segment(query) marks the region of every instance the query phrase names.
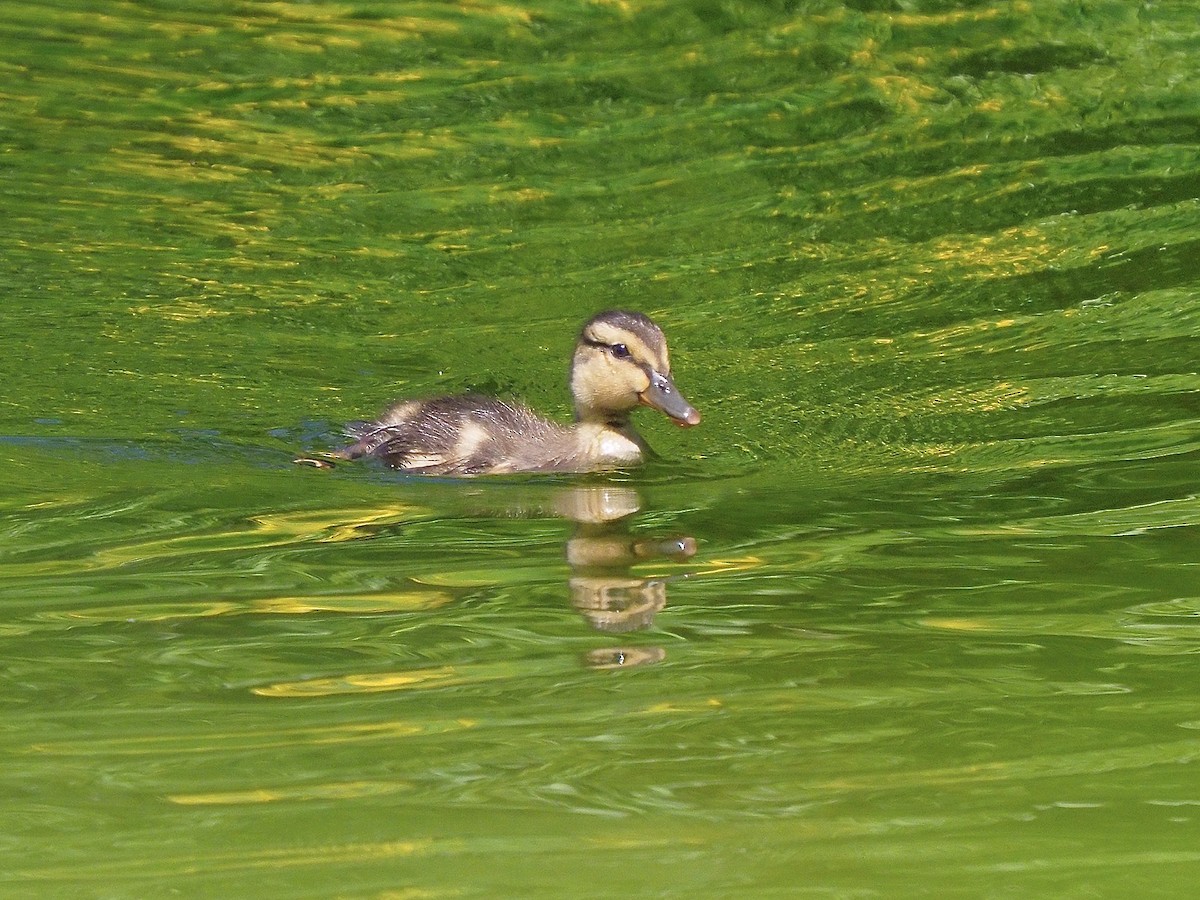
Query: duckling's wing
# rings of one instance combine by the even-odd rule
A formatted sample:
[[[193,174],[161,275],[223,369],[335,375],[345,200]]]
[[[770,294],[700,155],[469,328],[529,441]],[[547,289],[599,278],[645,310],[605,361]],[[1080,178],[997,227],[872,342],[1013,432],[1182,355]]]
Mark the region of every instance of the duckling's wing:
[[[345,430],[348,436],[355,439],[354,443],[339,452],[348,459],[355,459],[367,456],[379,458],[393,468],[424,472],[439,472],[447,465],[449,449],[454,445],[454,436],[459,427],[456,417],[447,418],[448,411],[442,410],[442,415],[433,414],[422,405],[410,408],[408,417],[400,420],[391,409],[379,421],[367,423],[361,422],[349,423]]]
[[[528,409],[496,399],[473,394],[397,403],[374,423],[351,423],[345,431],[356,441],[340,453],[347,458],[374,456],[394,468],[427,474],[450,474],[467,475],[538,468],[527,457],[542,457],[555,451],[563,429],[542,419]]]
[[[338,455],[347,459],[356,459],[366,456],[381,456],[389,452],[389,446],[393,447],[392,453],[398,451],[404,446],[406,433],[411,430],[403,426],[384,425],[368,422],[352,422],[345,425],[344,432],[347,436],[355,439],[354,443],[338,451]]]

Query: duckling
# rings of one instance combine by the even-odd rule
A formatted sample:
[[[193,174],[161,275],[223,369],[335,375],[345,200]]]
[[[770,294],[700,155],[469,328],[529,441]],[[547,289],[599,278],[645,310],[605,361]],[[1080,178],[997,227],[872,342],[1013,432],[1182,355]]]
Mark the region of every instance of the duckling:
[[[615,310],[597,314],[583,326],[576,344],[570,368],[570,387],[574,399],[575,422],[568,427],[545,419],[523,406],[476,394],[399,401],[386,410],[377,421],[347,425],[346,434],[356,442],[330,455],[337,460],[376,456],[392,468],[426,474],[466,476],[524,472],[593,472],[641,464],[649,448],[630,423],[630,412],[641,403],[658,410],[683,427],[696,426],[701,414],[684,399],[672,381],[665,337],[654,321],[639,313]]]

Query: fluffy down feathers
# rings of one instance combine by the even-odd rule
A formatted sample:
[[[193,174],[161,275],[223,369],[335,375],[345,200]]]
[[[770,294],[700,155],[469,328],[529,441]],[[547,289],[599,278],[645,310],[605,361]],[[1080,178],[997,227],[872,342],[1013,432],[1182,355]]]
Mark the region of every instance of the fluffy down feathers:
[[[468,475],[542,471],[587,472],[640,464],[648,448],[629,423],[630,412],[640,405],[651,406],[686,428],[700,422],[700,414],[679,394],[671,379],[665,339],[657,325],[639,313],[608,311],[591,318],[580,332],[572,359],[571,382],[577,421],[568,427],[548,421],[523,406],[476,394],[401,401],[391,406],[377,421],[350,423],[345,431],[356,442],[332,455],[343,460],[374,456],[393,468],[425,474]]]

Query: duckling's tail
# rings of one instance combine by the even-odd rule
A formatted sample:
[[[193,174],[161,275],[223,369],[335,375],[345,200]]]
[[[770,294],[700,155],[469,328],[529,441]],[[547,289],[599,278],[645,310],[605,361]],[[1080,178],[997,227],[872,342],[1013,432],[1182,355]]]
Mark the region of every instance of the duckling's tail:
[[[364,421],[355,421],[347,424],[343,430],[346,435],[354,439],[356,443],[340,450],[329,452],[323,452],[311,457],[307,456],[298,457],[293,459],[294,464],[323,469],[334,469],[338,461],[352,460],[371,452],[375,448],[365,439],[379,431],[377,424]]]

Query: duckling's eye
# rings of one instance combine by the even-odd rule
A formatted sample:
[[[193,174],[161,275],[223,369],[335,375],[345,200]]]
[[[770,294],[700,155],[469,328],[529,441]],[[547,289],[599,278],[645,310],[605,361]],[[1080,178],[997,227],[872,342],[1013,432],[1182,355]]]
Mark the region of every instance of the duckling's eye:
[[[610,351],[614,358],[621,359],[629,358],[630,353],[626,345],[619,343],[610,346]]]

